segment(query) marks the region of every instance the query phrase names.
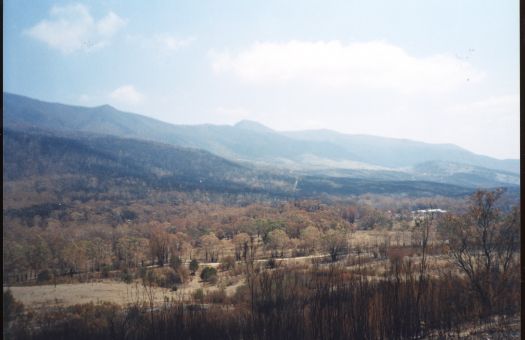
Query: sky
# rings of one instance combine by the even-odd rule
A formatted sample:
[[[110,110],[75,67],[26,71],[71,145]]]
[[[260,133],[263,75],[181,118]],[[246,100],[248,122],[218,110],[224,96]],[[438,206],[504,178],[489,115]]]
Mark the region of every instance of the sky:
[[[254,120],[276,130],[330,129],[344,133],[363,134],[410,139],[433,143],[453,143],[474,152],[502,159],[519,157],[519,2],[515,0],[479,0],[323,1],[301,0],[279,1],[135,1],[97,0],[84,2],[17,0],[4,0],[3,91],[48,101],[87,106],[109,104],[121,110],[138,113],[175,124],[234,124],[242,119]]]

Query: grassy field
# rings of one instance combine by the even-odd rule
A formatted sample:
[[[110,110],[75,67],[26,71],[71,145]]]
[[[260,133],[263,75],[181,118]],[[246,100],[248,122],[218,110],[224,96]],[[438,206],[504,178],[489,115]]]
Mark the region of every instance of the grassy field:
[[[92,302],[110,302],[124,306],[133,303],[153,300],[155,305],[160,305],[167,300],[186,301],[190,301],[193,295],[198,289],[202,289],[205,294],[210,292],[219,290],[220,284],[216,285],[211,285],[203,283],[197,276],[191,276],[191,281],[183,285],[176,292],[170,289],[159,287],[145,287],[137,281],[129,284],[122,282],[110,280],[100,280],[95,282],[85,283],[78,283],[51,285],[9,287],[14,297],[25,305],[37,310],[52,307],[62,307]],[[225,292],[227,296],[233,295],[238,287],[243,284],[243,280],[239,279],[238,281],[231,285],[225,287]],[[4,286],[4,290],[8,289]]]

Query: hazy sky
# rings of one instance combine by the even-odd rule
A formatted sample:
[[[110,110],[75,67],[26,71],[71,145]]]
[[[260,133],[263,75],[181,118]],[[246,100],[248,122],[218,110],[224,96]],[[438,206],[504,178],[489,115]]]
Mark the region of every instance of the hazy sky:
[[[342,132],[406,138],[435,143],[454,143],[475,152],[501,158],[519,158],[519,4],[518,0],[358,1],[91,1],[87,2],[4,0],[4,91],[25,95],[43,100],[90,106],[108,103],[120,109],[143,114],[173,123],[192,124],[201,123],[232,124],[242,119],[255,120],[277,130],[328,128]]]

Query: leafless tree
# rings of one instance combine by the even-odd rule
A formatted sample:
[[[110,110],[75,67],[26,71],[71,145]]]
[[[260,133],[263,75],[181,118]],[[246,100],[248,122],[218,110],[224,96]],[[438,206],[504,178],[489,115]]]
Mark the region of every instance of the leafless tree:
[[[324,249],[328,252],[331,258],[332,262],[334,262],[337,260],[337,256],[343,252],[348,249],[347,238],[347,234],[344,230],[340,229],[329,229],[325,234],[322,240]]]
[[[448,216],[446,223],[448,227],[451,257],[457,266],[468,278],[471,290],[477,294],[481,302],[483,309],[482,314],[486,316],[492,313],[495,302],[499,300],[503,293],[507,293],[508,285],[519,272],[520,216],[519,208],[515,208],[510,214],[502,215],[496,205],[497,200],[501,197],[502,191],[478,191],[473,195],[470,209],[465,215],[457,217]]]

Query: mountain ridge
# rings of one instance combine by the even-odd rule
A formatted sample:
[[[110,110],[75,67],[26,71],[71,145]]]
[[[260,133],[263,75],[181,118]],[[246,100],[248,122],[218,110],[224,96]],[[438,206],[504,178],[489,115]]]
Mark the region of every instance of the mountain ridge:
[[[314,130],[279,132],[253,121],[245,120],[233,125],[175,125],[142,115],[120,111],[112,106],[104,105],[90,108],[42,101],[27,97],[4,92],[4,125],[14,127],[35,127],[61,131],[79,131],[112,135],[120,137],[136,138],[174,145],[203,149],[220,156],[236,161],[247,161],[296,169],[319,169],[324,164],[330,164],[334,168],[376,169],[381,168],[403,171],[420,163],[431,161],[465,162],[469,164],[495,170],[519,173],[519,160],[499,160],[486,156],[478,155],[452,144],[433,144],[402,139],[364,135],[350,135],[328,130]]]
[[[470,195],[474,189],[455,185],[425,181],[388,180],[326,176],[263,170],[250,166],[245,166],[214,155],[206,151],[141,140],[111,136],[83,134],[77,136],[57,134],[47,131],[26,131],[6,128],[3,135],[4,149],[4,185],[36,180],[39,183],[47,183],[47,190],[55,190],[87,200],[94,195],[109,195],[113,193],[126,192],[134,198],[152,191],[193,191],[216,192],[230,194],[251,194],[293,198],[314,197],[321,195],[348,196],[368,193],[409,195],[416,196],[439,195],[454,197]]]

